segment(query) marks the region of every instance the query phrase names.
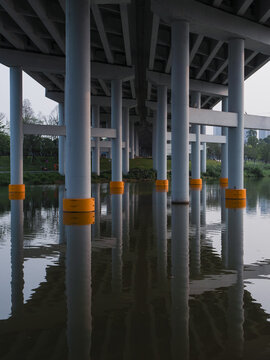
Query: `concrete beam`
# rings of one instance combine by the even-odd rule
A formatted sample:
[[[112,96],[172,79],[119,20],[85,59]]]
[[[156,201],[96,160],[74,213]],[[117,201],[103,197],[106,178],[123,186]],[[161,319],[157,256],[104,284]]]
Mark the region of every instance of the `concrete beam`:
[[[111,107],[111,97],[103,96],[91,96],[91,104],[93,105],[97,105],[105,107]],[[52,100],[56,101],[57,102],[64,102],[64,92],[58,91],[46,90],[45,95]],[[137,106],[137,101],[134,99],[122,99],[123,107],[133,108]]]
[[[170,23],[174,19],[179,19],[188,21],[190,24],[190,32],[200,34],[210,38],[225,41],[235,37],[245,39],[245,48],[260,52],[267,55],[270,55],[270,28],[233,14],[228,13],[214,7],[203,4],[193,0],[183,0],[179,1],[175,0],[169,0],[165,3],[159,0],[152,0],[151,4],[152,11],[160,16],[165,22]]]
[[[206,143],[226,143],[226,138],[225,136],[221,136],[211,135],[201,134],[200,137],[200,141]],[[196,142],[196,134],[194,133],[190,133],[189,136],[189,142]],[[167,141],[171,141],[171,132],[167,132]]]
[[[228,87],[224,85],[214,84],[216,83],[211,83],[199,80],[190,79],[190,90],[193,91],[200,92],[200,93],[213,95],[220,96],[228,96]],[[171,75],[164,73],[160,73],[147,70],[146,76],[148,81],[149,81],[157,86],[158,85],[164,85],[168,87],[169,88],[171,88]]]
[[[5,65],[10,67],[13,66],[19,66],[29,71],[40,72],[47,72],[52,73],[65,74],[65,57],[61,56],[57,56],[23,51],[19,50],[0,49],[0,62]],[[134,67],[128,66],[121,66],[117,65],[100,63],[96,62],[91,62],[91,77],[95,79],[101,79],[105,80],[120,79],[124,81],[128,81],[134,79]]]
[[[24,135],[38,135],[59,136],[66,136],[66,128],[65,126],[53,125],[44,125],[28,124],[24,124],[23,127],[23,131]],[[91,137],[117,138],[116,137],[116,129],[102,128],[91,128]]]

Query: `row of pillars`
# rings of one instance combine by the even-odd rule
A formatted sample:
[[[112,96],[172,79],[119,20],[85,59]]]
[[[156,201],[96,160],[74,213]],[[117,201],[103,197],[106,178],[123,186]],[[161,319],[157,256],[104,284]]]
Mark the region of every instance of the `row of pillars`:
[[[172,61],[171,84],[172,116],[171,122],[172,192],[172,203],[189,203],[189,197],[189,47],[189,23],[185,21],[172,21]],[[224,97],[222,107],[224,111],[234,112],[238,114],[238,124],[237,128],[223,128],[223,135],[227,135],[227,144],[222,145],[222,168],[221,183],[229,183],[226,192],[226,199],[245,199],[246,193],[243,187],[243,147],[244,125],[243,121],[244,107],[244,39],[229,39],[229,62],[228,66],[229,94],[228,99]],[[158,104],[156,125],[153,129],[153,140],[154,158],[154,166],[157,170],[157,186],[165,184],[167,177],[167,158],[166,154],[167,140],[167,87],[160,85],[157,91]],[[200,132],[205,133],[205,128],[198,125],[192,125],[192,132],[196,134],[197,141],[192,144],[192,175],[191,184],[197,185],[201,184],[201,162],[203,172],[206,172],[206,144],[203,145],[202,160],[200,160]],[[191,93],[191,106],[200,108],[200,93]]]
[[[64,211],[71,212],[90,212],[94,210],[94,200],[91,196],[91,172],[90,149],[91,144],[90,107],[91,80],[90,67],[90,9],[88,0],[66,0],[66,83],[65,98],[66,144],[65,149],[66,197],[64,201]],[[172,118],[171,122],[172,168],[172,203],[189,203],[189,48],[189,22],[177,20],[172,22],[172,67],[171,78]],[[230,39],[229,44],[229,91],[228,110],[238,114],[238,127],[228,129],[228,168],[229,188],[225,195],[233,198],[245,198],[245,190],[243,190],[243,100],[244,78],[244,39]],[[17,69],[11,69],[11,109],[11,178],[10,193],[24,191],[22,175],[22,150],[21,95],[21,71]],[[112,140],[112,158],[117,160],[112,162],[112,180],[110,184],[111,190],[123,192],[124,186],[122,179],[122,79],[114,79],[111,83],[111,96],[112,126],[117,132],[117,137]],[[157,141],[160,146],[159,150],[161,155],[157,163],[158,173],[157,186],[168,186],[166,174],[166,142],[167,88],[162,86],[158,90]],[[196,153],[199,148],[196,143]]]

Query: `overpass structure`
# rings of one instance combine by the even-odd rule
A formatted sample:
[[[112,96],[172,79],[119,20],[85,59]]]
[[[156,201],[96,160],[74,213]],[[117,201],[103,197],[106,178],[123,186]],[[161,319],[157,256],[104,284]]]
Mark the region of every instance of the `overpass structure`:
[[[90,158],[91,120],[93,128],[100,128],[100,121],[103,116],[109,118],[112,135],[112,169],[111,189],[123,192],[122,172],[128,172],[129,148],[134,155],[134,119],[143,132],[146,122],[153,121],[153,152],[157,174],[157,186],[168,188],[166,162],[167,140],[166,133],[169,119],[171,132],[172,174],[172,203],[189,203],[189,173],[188,169],[189,127],[197,139],[192,144],[192,184],[201,184],[201,157],[205,160],[206,151],[204,143],[205,125],[223,126],[222,135],[228,139],[222,146],[222,181],[228,183],[227,198],[245,199],[243,184],[243,149],[244,127],[269,130],[270,118],[244,115],[244,80],[268,62],[270,57],[270,3],[264,0],[178,0],[138,0],[14,0],[0,0],[0,62],[10,67],[11,115],[11,178],[10,193],[24,193],[22,150],[23,133],[22,114],[22,70],[28,74],[45,87],[47,97],[59,102],[59,125],[66,128],[66,136],[60,135],[60,164],[63,164],[63,150],[65,146],[66,197],[64,203],[64,211],[92,211],[95,203],[91,197],[91,173]],[[94,170],[98,173],[99,153],[99,138],[97,134],[93,159]],[[221,113],[211,110],[221,99],[223,104]],[[122,158],[122,140],[125,144]]]

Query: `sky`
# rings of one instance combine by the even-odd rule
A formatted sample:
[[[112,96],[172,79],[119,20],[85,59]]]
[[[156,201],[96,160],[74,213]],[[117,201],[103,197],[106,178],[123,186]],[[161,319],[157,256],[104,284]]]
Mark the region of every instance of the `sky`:
[[[245,104],[244,109],[247,114],[270,116],[270,62],[267,64],[245,81]],[[27,98],[31,101],[32,107],[36,114],[40,112],[46,116],[57,106],[57,103],[45,97],[45,89],[25,73],[23,75],[23,99]],[[0,112],[4,113],[9,120],[9,96],[10,98],[9,89],[9,68],[0,64]],[[215,108],[220,111],[220,105]]]

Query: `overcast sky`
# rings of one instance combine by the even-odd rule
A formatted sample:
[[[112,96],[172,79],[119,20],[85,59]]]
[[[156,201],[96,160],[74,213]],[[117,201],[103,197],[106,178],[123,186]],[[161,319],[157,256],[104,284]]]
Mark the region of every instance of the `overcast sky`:
[[[250,114],[270,116],[270,62],[252,76],[245,82],[245,112]],[[57,103],[45,97],[45,89],[29,76],[24,73],[23,80],[23,99],[28,98],[31,102],[35,113],[41,112],[44,115],[49,115],[50,113],[55,107]],[[1,64],[0,66],[0,112],[3,112],[9,119],[9,69]]]

